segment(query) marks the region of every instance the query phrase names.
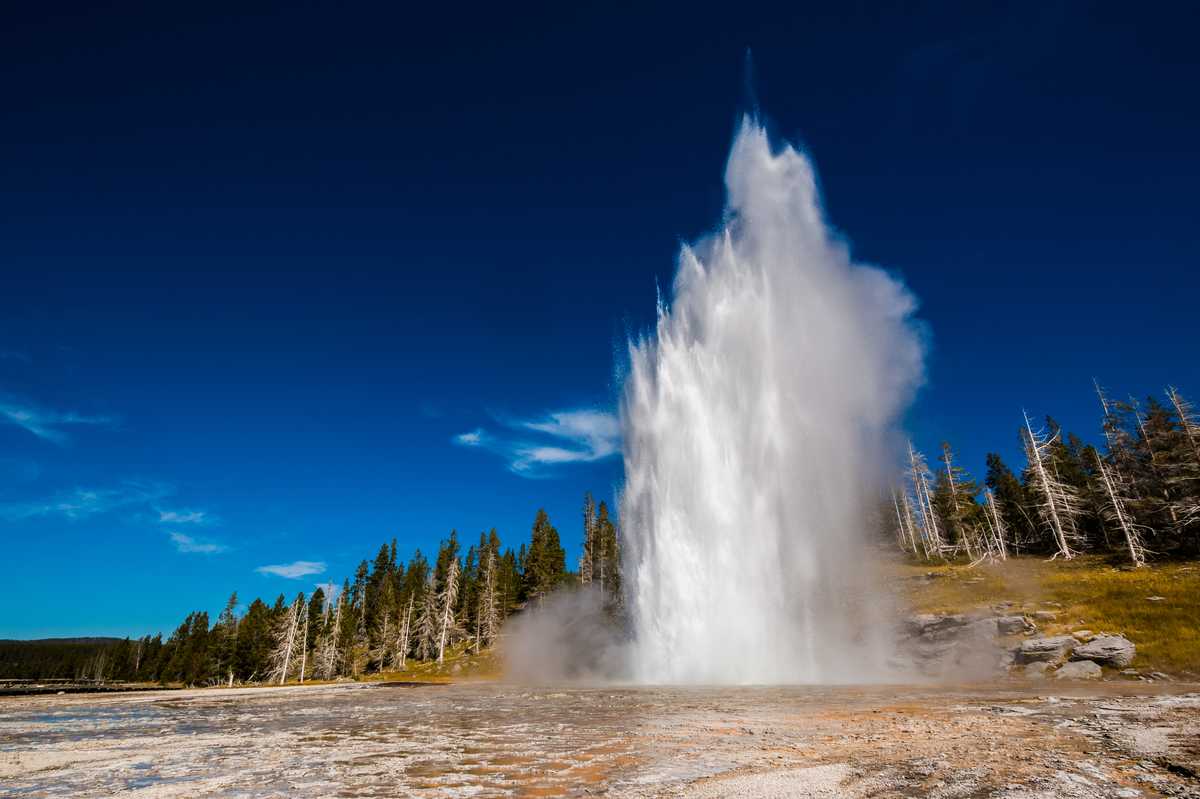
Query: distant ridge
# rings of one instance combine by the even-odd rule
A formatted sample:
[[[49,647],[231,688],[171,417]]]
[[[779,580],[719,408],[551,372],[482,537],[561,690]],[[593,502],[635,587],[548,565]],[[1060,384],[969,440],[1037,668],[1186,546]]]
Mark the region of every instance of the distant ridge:
[[[16,645],[27,644],[31,645],[46,644],[63,644],[67,645],[76,644],[83,645],[114,644],[124,639],[116,637],[97,636],[95,637],[56,637],[33,639],[14,639],[0,638],[0,645]]]

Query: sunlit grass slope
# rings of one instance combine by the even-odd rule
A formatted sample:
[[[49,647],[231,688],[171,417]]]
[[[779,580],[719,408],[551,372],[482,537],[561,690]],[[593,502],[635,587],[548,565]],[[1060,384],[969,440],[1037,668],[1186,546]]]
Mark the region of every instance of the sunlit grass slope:
[[[1134,571],[1098,557],[1083,556],[1068,562],[1031,557],[1010,558],[1007,562],[970,568],[964,565],[895,564],[896,586],[915,612],[966,612],[1012,601],[1014,612],[1057,611],[1056,619],[1037,621],[1040,631],[1051,635],[1085,629],[1098,633],[1122,633],[1138,647],[1134,667],[1143,670],[1158,670],[1185,677],[1200,678],[1200,564],[1167,562]]]

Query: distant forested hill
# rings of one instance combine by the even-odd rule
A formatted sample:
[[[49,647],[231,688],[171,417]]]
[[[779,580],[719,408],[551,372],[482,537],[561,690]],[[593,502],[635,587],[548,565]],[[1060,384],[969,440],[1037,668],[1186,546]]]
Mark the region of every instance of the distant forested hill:
[[[0,679],[44,679],[61,678],[72,679],[89,677],[88,672],[102,655],[117,644],[122,639],[101,637],[57,638],[33,640],[10,640],[0,639]]]

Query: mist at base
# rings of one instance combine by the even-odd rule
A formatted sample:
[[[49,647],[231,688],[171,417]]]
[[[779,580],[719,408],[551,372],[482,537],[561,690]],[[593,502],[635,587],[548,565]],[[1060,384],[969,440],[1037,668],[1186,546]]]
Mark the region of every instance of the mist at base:
[[[631,650],[627,627],[596,584],[573,589],[561,590],[531,601],[525,610],[511,617],[506,624],[500,650],[503,657],[505,678],[511,681],[534,684],[570,683],[575,684],[627,682],[633,677],[629,667]]]

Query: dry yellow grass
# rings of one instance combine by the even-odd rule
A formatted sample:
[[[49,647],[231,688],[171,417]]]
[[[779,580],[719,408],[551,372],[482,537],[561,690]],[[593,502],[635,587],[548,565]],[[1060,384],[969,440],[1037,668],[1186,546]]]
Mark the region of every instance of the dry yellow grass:
[[[461,643],[447,649],[444,662],[440,664],[435,661],[425,662],[410,660],[406,669],[372,674],[364,677],[364,681],[387,681],[445,683],[472,680],[497,679],[502,675],[502,665],[495,650],[487,650],[475,655],[469,643]]]
[[[916,612],[960,612],[989,607],[1005,601],[1014,603],[1014,611],[1057,610],[1056,620],[1038,623],[1043,632],[1054,634],[1086,629],[1099,633],[1121,633],[1137,644],[1136,668],[1195,678],[1200,675],[1200,563],[1161,563],[1137,570],[1124,569],[1101,558],[1085,556],[1067,562],[1030,557],[1011,558],[1005,563],[968,568],[964,565],[894,564],[895,583],[903,599]]]

